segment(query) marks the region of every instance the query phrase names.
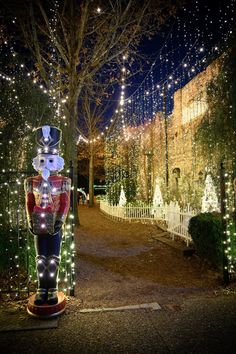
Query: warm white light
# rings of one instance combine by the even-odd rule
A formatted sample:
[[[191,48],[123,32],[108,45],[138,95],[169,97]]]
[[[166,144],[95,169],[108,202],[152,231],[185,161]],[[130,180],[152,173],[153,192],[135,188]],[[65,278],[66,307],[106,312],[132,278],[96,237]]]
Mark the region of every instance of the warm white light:
[[[41,224],[41,228],[45,228],[47,226],[45,224]]]
[[[50,273],[50,277],[54,277],[55,275],[55,273]]]
[[[99,13],[101,13],[101,8],[99,6],[97,9],[98,14]]]
[[[45,213],[41,213],[40,217],[41,216],[43,219],[45,217]]]

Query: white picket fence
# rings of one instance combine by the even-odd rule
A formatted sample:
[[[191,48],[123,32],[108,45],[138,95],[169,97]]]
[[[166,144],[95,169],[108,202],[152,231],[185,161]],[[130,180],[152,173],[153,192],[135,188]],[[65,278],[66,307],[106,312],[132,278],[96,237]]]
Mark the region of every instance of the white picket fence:
[[[167,223],[167,231],[172,235],[172,239],[174,239],[175,234],[176,235],[182,238],[187,243],[187,247],[192,240],[192,239],[188,231],[189,222],[191,218],[192,217],[197,214],[190,206],[191,205],[187,205],[186,208],[181,209],[178,203],[174,202],[169,202],[171,203],[164,206],[165,210],[165,219]]]
[[[167,230],[171,235],[173,240],[176,235],[182,238],[186,242],[187,247],[192,240],[188,230],[189,221],[196,213],[188,204],[186,208],[181,209],[177,202],[171,202],[168,204],[166,204],[162,207],[156,207],[151,204],[141,204],[137,206],[128,205],[124,206],[114,205],[109,205],[108,201],[100,200],[100,210],[114,219],[131,221],[135,220],[146,221],[150,220],[155,221],[165,221],[167,226]]]

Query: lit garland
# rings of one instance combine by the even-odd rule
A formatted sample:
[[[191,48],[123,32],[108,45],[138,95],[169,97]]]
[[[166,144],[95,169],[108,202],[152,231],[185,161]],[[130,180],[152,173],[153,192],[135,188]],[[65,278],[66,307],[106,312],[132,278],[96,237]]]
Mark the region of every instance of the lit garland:
[[[34,115],[34,121],[29,117],[33,104],[29,107],[21,104],[22,96],[24,99],[24,91],[21,87],[23,83],[30,79],[34,74],[27,71],[25,65],[21,63],[14,48],[14,44],[9,41],[5,41],[1,46],[1,54],[8,58],[6,66],[1,68],[0,79],[4,84],[9,93],[6,97],[4,103],[11,107],[24,123],[19,134],[23,137],[18,151],[14,151],[16,135],[11,131],[12,140],[6,141],[4,124],[0,133],[1,140],[0,145],[1,172],[0,191],[1,199],[0,226],[1,238],[3,242],[1,251],[4,255],[5,264],[3,264],[3,268],[7,277],[3,278],[3,283],[0,287],[0,292],[9,296],[12,294],[17,297],[23,292],[28,292],[32,290],[36,281],[36,277],[34,253],[33,237],[27,230],[24,200],[23,180],[27,177],[26,173],[20,173],[21,170],[27,170],[26,151],[33,151],[33,143],[30,139],[30,134],[36,125],[40,125],[41,121],[37,121],[37,116]],[[61,280],[60,285],[69,294],[73,294],[75,283],[74,258],[74,225],[72,212],[70,212],[65,228],[65,235],[62,246],[62,266],[60,270],[60,276]],[[38,97],[42,94],[49,98],[49,105],[56,108],[53,120],[55,125],[58,125],[60,110],[60,102],[58,103],[54,92],[46,89],[43,84],[39,83],[33,77],[32,84],[39,92],[37,93]],[[17,155],[20,151],[23,157],[18,160]],[[61,124],[64,124],[64,116],[62,116]],[[6,118],[2,112],[3,123]],[[63,104],[66,97],[61,100]],[[13,62],[13,66],[9,65]]]
[[[159,112],[163,111],[164,107],[164,86],[168,87],[165,93],[167,100],[167,107],[168,121],[171,117],[171,113],[173,109],[173,99],[174,93],[202,71],[208,67],[209,63],[209,56],[211,61],[215,58],[219,57],[220,53],[227,49],[234,22],[234,1],[229,1],[222,11],[220,7],[217,14],[206,6],[197,1],[194,8],[190,5],[183,8],[182,13],[178,17],[162,47],[144,79],[138,88],[122,102],[123,115],[122,119],[118,119],[117,130],[107,142],[108,156],[112,153],[112,159],[118,161],[118,155],[119,151],[115,154],[112,145],[123,144],[123,142],[136,141],[136,145],[139,150],[136,157],[137,161],[140,157],[140,149],[150,145],[148,134],[148,126],[150,126],[149,131],[157,129],[154,126]],[[189,122],[184,128],[183,141],[190,138],[191,142],[192,156],[192,168],[194,172],[197,165],[197,147],[194,135],[195,123],[187,111],[187,118]],[[199,98],[192,110],[195,117],[201,115],[204,108],[204,98]],[[112,164],[112,173],[106,168],[107,179],[114,182],[117,186],[118,181],[114,174],[114,164]],[[218,26],[222,39],[221,46],[215,43],[219,40],[215,35],[215,27]],[[192,93],[185,90],[186,101],[190,101]],[[200,17],[204,14],[207,24],[203,26]],[[196,199],[200,197],[193,192],[192,197]],[[183,157],[183,162],[188,163],[188,157]],[[122,170],[124,167],[121,162],[119,169]],[[176,54],[180,58],[176,64]],[[120,115],[119,107],[115,113]],[[107,156],[105,165],[109,165]],[[196,174],[190,178],[199,178]],[[188,90],[193,89],[193,86],[188,86]],[[111,182],[109,182],[109,189],[111,189]],[[128,79],[127,85],[131,84]],[[121,172],[120,179],[123,179]],[[157,82],[153,79],[158,78]],[[150,123],[154,120],[153,125]],[[144,165],[139,161],[144,168]]]
[[[14,172],[14,179],[10,182],[0,183],[0,196],[3,204],[3,209],[0,215],[0,219],[1,237],[5,237],[5,249],[1,251],[8,255],[2,258],[8,258],[8,266],[5,265],[8,275],[6,283],[1,285],[0,292],[10,297],[12,292],[17,297],[23,292],[29,293],[30,291],[34,291],[34,285],[37,281],[35,266],[35,253],[33,239],[33,235],[29,234],[24,202],[24,191],[23,186],[26,175],[22,173],[16,179]],[[74,231],[74,216],[70,210],[64,229],[64,236],[62,241],[61,262],[59,277],[59,286],[68,294],[73,294],[75,286],[75,267],[74,258],[75,254]],[[9,174],[3,172],[1,180],[9,178]]]
[[[129,176],[135,179],[136,175],[137,162],[140,155],[140,150],[148,141],[145,137],[145,132],[152,129],[151,121],[156,117],[156,113],[163,110],[163,85],[167,83],[168,109],[169,114],[173,106],[173,95],[176,90],[182,87],[190,80],[207,66],[207,53],[215,54],[217,57],[222,51],[219,46],[214,43],[214,33],[216,26],[216,22],[207,9],[205,20],[205,32],[201,32],[200,27],[200,3],[196,1],[195,8],[187,7],[183,8],[184,17],[179,16],[168,38],[158,56],[141,85],[129,96],[125,99],[124,90],[129,83],[124,84],[125,78],[123,77],[123,87],[120,93],[124,92],[119,99],[119,108],[116,113],[118,115],[114,119],[117,123],[117,132],[110,138],[108,152],[109,154],[112,149],[112,156],[118,159],[120,151],[119,146],[124,141],[128,143],[134,143],[134,148],[130,150],[129,161],[134,162],[127,167],[125,161],[118,161],[116,165],[112,168],[110,177],[110,188],[113,183],[119,183]],[[234,21],[234,9],[235,1],[231,1],[225,5],[225,10],[219,9],[219,30],[222,34],[223,40],[226,44],[226,49],[228,37],[231,33],[231,27]],[[67,96],[63,97],[59,97],[55,89],[46,88],[43,83],[39,82],[33,78],[34,84],[38,86],[43,93],[50,96],[52,106],[56,108],[56,118],[61,117],[60,124],[66,125],[65,116],[63,113],[63,105],[67,100]],[[11,75],[2,73],[0,78],[9,82],[10,85],[15,85],[16,81],[16,72]],[[24,116],[24,111],[20,104],[17,94],[13,91],[10,99],[15,103],[22,117]],[[55,7],[50,11],[54,12],[54,17],[50,20],[51,30],[55,31],[57,17],[56,14],[57,2],[55,2]],[[94,143],[106,135],[109,130],[109,123],[103,132],[93,139]],[[17,55],[11,44],[11,54],[14,59]],[[19,64],[18,69],[22,71],[26,70],[23,64]],[[32,129],[32,125],[26,121],[26,127],[28,130]],[[99,6],[96,10],[98,16],[102,13],[102,10]],[[86,137],[80,136],[78,142],[82,140],[87,143]],[[177,53],[179,60],[177,66],[174,57]],[[27,73],[28,79],[35,75],[33,73]],[[185,46],[185,56],[180,56]],[[50,74],[53,79],[55,72],[52,70]],[[195,28],[195,32],[190,30],[191,27]],[[51,56],[55,55],[51,48]],[[111,118],[110,123],[115,123]],[[193,153],[196,159],[196,152]],[[69,259],[72,257],[70,252]],[[63,278],[68,279],[67,275]],[[194,140],[192,145],[194,149]],[[3,153],[0,158],[3,159]],[[11,191],[13,196],[15,192]],[[68,273],[64,267],[64,271]],[[125,74],[125,67],[123,67]]]
[[[230,278],[236,271],[236,231],[235,208],[235,203],[236,197],[233,185],[233,178],[235,177],[232,172],[228,172],[224,174],[225,182],[225,190],[226,194],[224,202],[225,206],[225,210],[226,212],[224,216],[223,216],[225,221],[226,227],[224,231],[224,239],[223,243],[224,247],[224,251],[227,258],[227,264],[224,269],[228,271]]]

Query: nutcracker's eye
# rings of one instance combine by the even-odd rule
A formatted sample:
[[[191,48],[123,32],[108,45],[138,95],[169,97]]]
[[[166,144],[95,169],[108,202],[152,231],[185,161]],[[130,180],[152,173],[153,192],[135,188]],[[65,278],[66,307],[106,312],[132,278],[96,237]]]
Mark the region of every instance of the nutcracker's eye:
[[[40,159],[40,163],[44,163],[44,159]]]
[[[49,162],[52,163],[53,163],[53,159],[49,159]]]

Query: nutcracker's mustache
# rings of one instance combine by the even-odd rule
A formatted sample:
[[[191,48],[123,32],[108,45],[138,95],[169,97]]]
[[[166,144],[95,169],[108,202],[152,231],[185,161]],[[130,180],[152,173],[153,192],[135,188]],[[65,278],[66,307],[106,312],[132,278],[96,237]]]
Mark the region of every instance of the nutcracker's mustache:
[[[47,181],[50,175],[50,171],[46,168],[42,169],[42,175],[43,179]]]

